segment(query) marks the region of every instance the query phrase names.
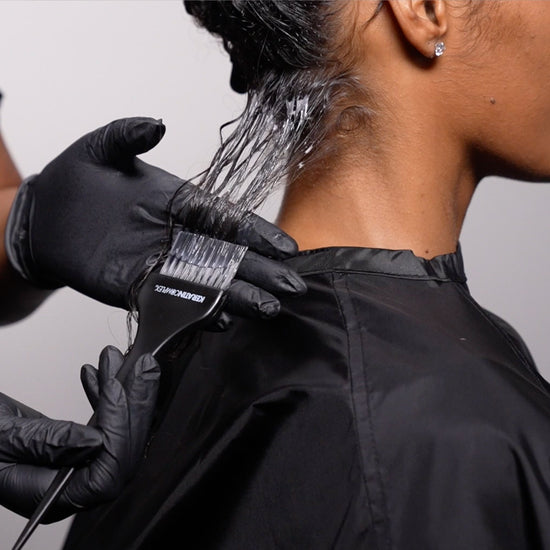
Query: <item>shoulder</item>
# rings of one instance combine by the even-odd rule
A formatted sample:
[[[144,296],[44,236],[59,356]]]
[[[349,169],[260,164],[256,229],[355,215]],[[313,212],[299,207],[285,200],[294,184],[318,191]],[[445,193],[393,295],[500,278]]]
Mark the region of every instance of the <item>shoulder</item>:
[[[550,392],[550,385],[541,374],[536,365],[532,355],[527,345],[524,340],[518,332],[512,325],[502,318],[489,310],[483,308],[483,311],[488,318],[503,335],[519,357],[521,358],[524,365],[542,384],[546,390]]]

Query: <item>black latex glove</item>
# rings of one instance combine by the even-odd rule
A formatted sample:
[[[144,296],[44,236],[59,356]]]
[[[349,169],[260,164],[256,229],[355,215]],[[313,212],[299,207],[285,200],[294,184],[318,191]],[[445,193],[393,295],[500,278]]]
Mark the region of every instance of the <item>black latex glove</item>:
[[[62,519],[80,510],[114,498],[133,474],[142,456],[153,414],[159,382],[160,372],[157,362],[151,355],[142,356],[130,371],[123,384],[115,378],[124,358],[116,348],[108,347],[101,352],[98,371],[89,365],[83,366],[81,376],[82,382],[95,413],[94,427],[52,420],[0,393],[0,504],[21,515],[30,517],[55,476],[57,467],[74,466],[78,468],[64,491],[45,519],[46,523]]]
[[[25,180],[11,210],[6,233],[6,247],[11,263],[24,278],[39,286],[54,288],[67,285],[82,293],[109,305],[128,308],[130,287],[166,244],[170,198],[182,186],[172,210],[178,213],[177,223],[187,227],[189,214],[185,204],[194,188],[191,184],[163,170],[142,161],[134,156],[152,149],[162,138],[166,129],[160,120],[138,117],[117,120],[82,137],[44,168],[41,173]],[[278,295],[300,294],[306,291],[305,283],[296,273],[278,261],[295,254],[297,250],[295,241],[275,226],[255,215],[242,223],[235,241],[250,247],[227,297],[226,311],[240,315],[270,317],[279,312]],[[201,227],[186,228],[201,232]]]

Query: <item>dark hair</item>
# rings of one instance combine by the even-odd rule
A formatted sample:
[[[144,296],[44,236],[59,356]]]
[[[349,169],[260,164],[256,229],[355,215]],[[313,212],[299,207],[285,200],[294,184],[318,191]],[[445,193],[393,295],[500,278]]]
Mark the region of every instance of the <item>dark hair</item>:
[[[327,37],[331,35],[327,30],[329,10],[334,0],[307,1],[293,0],[246,0],[206,1],[184,0],[187,12],[194,16],[197,22],[213,34],[220,37],[226,50],[229,54],[233,65],[231,84],[233,89],[241,93],[258,86],[266,72],[282,73],[297,70],[309,70],[322,67],[328,58],[327,51]]]

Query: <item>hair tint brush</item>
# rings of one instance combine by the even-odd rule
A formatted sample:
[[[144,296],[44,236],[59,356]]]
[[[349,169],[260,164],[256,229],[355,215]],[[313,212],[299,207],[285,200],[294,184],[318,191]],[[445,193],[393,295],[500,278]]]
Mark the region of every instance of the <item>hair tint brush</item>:
[[[196,329],[211,321],[221,309],[225,293],[234,277],[247,249],[246,247],[196,234],[179,232],[160,271],[149,274],[140,289],[137,300],[138,326],[134,342],[116,377],[122,380],[138,358],[145,353],[159,354],[188,331]],[[60,469],[11,550],[20,550],[71,479],[75,468],[68,467]],[[93,415],[88,424],[93,424]]]

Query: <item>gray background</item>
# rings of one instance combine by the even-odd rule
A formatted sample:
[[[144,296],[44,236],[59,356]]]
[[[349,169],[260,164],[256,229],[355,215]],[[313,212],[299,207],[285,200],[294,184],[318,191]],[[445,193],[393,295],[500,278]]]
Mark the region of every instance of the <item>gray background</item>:
[[[245,99],[229,90],[230,65],[220,46],[212,37],[194,26],[179,0],[57,1],[0,1],[1,90],[6,94],[0,115],[4,135],[24,177],[38,171],[77,137],[116,118],[140,115],[162,118],[167,126],[166,136],[156,149],[143,158],[185,178],[202,170],[216,148],[219,125],[239,113]],[[545,377],[550,378],[550,349],[547,338],[550,264],[548,259],[550,187],[492,178],[482,182],[467,216],[462,242],[470,288],[477,300],[512,323],[525,339]],[[127,343],[125,312],[96,303],[65,288],[49,299],[36,313],[21,323],[0,329],[2,364],[0,371],[0,390],[52,416],[86,422],[91,412],[79,383],[79,368],[85,362],[96,364],[99,351],[109,343],[124,349]],[[40,527],[26,547],[30,550],[54,550],[59,548],[69,520],[54,525]],[[10,548],[24,524],[24,519],[0,508],[0,548]],[[271,220],[276,212],[277,196],[262,211]]]

